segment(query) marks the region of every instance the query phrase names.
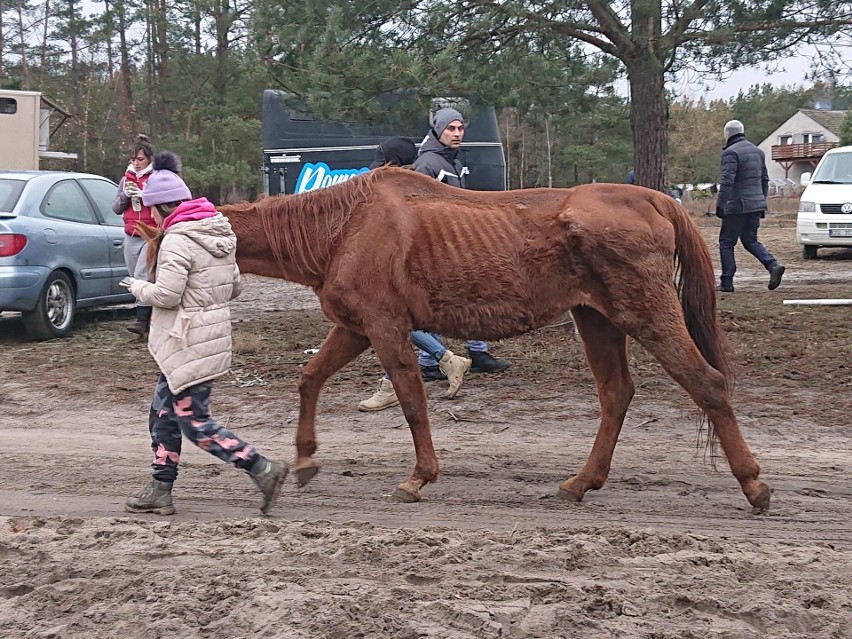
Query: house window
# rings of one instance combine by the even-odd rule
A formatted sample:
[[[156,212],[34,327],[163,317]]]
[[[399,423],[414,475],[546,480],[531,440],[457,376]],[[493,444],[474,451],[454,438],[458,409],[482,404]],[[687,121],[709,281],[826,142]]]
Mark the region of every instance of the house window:
[[[793,136],[791,135],[779,135],[778,138],[778,144],[793,144]]]
[[[821,142],[825,141],[824,135],[819,133],[803,133],[803,143],[808,144]]]

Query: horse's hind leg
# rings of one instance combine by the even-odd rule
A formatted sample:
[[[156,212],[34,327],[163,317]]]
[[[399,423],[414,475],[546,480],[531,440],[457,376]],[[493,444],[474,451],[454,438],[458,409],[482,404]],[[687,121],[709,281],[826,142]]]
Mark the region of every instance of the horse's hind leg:
[[[312,457],[316,449],[315,425],[316,407],[320,391],[328,378],[367,349],[370,344],[369,338],[335,325],[331,330],[318,353],[307,363],[302,373],[299,383],[300,405],[298,427],[296,435],[297,460],[293,468],[299,485],[303,486],[319,471],[319,465]]]
[[[644,314],[645,324],[637,325],[628,329],[686,391],[710,421],[721,444],[730,468],[755,512],[765,512],[769,509],[770,493],[768,486],[758,479],[760,467],[744,440],[735,418],[725,377],[706,361],[689,335],[676,296],[672,290],[669,303],[657,303]]]
[[[572,312],[576,326],[582,338],[587,360],[597,383],[597,390],[601,408],[601,423],[590,455],[582,470],[577,475],[561,483],[557,496],[579,502],[587,490],[596,490],[602,487],[607,478],[613,454],[624,419],[635,390],[628,368],[626,345],[626,335],[598,312],[588,307],[576,307]]]

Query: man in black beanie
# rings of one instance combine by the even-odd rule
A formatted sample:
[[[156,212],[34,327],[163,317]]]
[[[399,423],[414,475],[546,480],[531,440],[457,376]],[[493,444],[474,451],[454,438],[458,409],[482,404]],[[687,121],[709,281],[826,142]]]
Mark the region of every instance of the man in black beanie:
[[[719,290],[723,292],[734,292],[733,279],[736,269],[734,248],[738,240],[742,242],[744,248],[758,259],[770,274],[768,288],[773,291],[780,284],[785,268],[759,241],[757,235],[761,220],[767,208],[768,176],[764,153],[744,136],[744,125],[739,120],[730,120],[724,127],[725,144],[721,159],[721,176],[716,207],[716,216],[722,219],[719,241],[721,264],[722,269]]]
[[[463,115],[455,109],[446,107],[438,110],[432,118],[432,126],[422,144],[417,158],[414,163],[414,170],[434,178],[449,185],[464,188],[467,169],[457,157],[464,135],[465,127]],[[467,346],[469,356],[472,361],[471,372],[493,373],[503,371],[511,365],[508,360],[495,358],[489,353],[487,342],[476,340],[469,340]],[[445,378],[433,356],[421,350],[419,360],[424,379],[441,379]]]

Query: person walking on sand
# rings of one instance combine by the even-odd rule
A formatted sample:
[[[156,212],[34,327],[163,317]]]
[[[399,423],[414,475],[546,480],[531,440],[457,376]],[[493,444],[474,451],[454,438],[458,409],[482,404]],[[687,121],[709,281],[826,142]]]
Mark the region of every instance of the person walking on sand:
[[[454,398],[460,389],[465,375],[471,367],[471,360],[456,355],[445,347],[441,342],[429,333],[421,330],[416,330],[411,332],[411,340],[421,351],[428,353],[437,363],[437,367],[443,378],[450,382],[446,397]],[[416,147],[408,137],[391,137],[381,142],[377,147],[373,162],[368,166],[371,170],[384,166],[410,166],[416,159]],[[385,372],[380,382],[378,390],[370,397],[358,403],[359,411],[373,412],[385,409],[400,404],[390,376]]]
[[[734,248],[739,239],[747,251],[756,257],[769,273],[768,289],[773,290],[780,285],[785,268],[758,240],[758,229],[767,209],[768,175],[763,151],[745,138],[743,124],[737,120],[731,120],[723,127],[726,143],[721,156],[721,176],[716,205],[716,216],[722,219],[719,237],[719,245],[722,270],[718,290],[724,292],[734,292],[733,280],[736,270]]]
[[[131,277],[125,284],[137,299],[153,308],[147,346],[160,370],[149,414],[149,429],[154,456],[151,480],[140,492],[125,502],[125,510],[136,513],[174,514],[172,488],[178,474],[182,434],[200,448],[248,473],[262,494],[261,512],[267,514],[275,502],[288,469],[286,464],[267,460],[256,448],[216,422],[210,415],[212,381],[227,374],[231,363],[232,349],[229,302],[239,294],[241,287],[240,273],[235,261],[236,238],[226,218],[205,198],[194,199],[180,175],[179,157],[167,151],[155,155],[152,172],[141,194],[143,204],[151,209],[154,220],[163,231],[152,282]]]

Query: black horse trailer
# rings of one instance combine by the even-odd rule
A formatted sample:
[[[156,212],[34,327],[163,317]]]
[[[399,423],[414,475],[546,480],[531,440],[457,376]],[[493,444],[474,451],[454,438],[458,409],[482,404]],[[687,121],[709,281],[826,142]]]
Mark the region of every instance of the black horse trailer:
[[[420,123],[413,123],[398,115],[403,109],[393,109],[404,99],[394,95],[385,96],[388,107],[385,117],[367,122],[340,122],[316,119],[289,105],[286,93],[267,89],[263,94],[262,135],[264,162],[264,189],[268,195],[302,193],[344,181],[367,171],[379,142],[391,136],[407,136],[419,147],[429,129],[429,114],[424,112]],[[459,158],[468,171],[467,187],[476,190],[506,190],[505,159],[494,107],[482,107],[469,116]]]

